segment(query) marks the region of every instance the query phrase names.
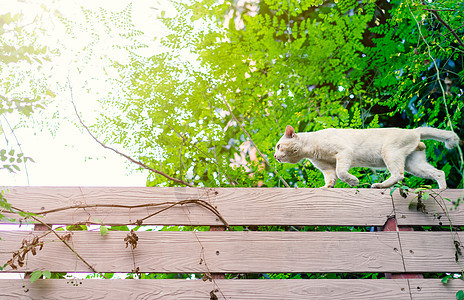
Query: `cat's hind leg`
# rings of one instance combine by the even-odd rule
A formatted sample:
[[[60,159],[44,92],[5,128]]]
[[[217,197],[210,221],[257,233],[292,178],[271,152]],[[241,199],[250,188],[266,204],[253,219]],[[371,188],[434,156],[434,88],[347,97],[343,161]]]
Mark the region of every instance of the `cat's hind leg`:
[[[434,179],[438,184],[440,189],[446,189],[447,187],[445,175],[443,171],[438,169],[434,167],[426,161],[425,151],[415,151],[407,156],[405,168],[407,172],[419,177],[429,179]]]

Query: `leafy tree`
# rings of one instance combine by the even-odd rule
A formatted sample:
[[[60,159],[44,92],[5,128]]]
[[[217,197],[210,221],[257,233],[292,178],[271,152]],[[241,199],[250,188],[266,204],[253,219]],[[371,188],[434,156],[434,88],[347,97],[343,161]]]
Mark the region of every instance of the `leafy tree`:
[[[36,18],[31,22],[27,22],[23,14],[15,14],[7,13],[0,16],[0,77],[5,79],[0,82],[0,132],[3,136],[4,143],[0,146],[0,169],[5,169],[11,172],[20,171],[20,165],[32,159],[23,154],[19,142],[14,134],[14,127],[8,120],[7,115],[30,116],[35,110],[44,108],[44,103],[54,97],[54,93],[49,89],[41,69],[44,62],[49,61],[50,50],[38,41],[40,37],[40,19]]]
[[[177,3],[178,16],[162,19],[172,34],[161,42],[170,51],[147,58],[133,56],[131,63],[119,65],[123,79],[120,84],[126,88],[126,100],[107,99],[107,104],[126,112],[124,119],[106,115],[101,125],[106,131],[113,132],[110,141],[123,144],[124,148],[140,154],[144,162],[169,174],[206,186],[274,186],[282,185],[281,177],[292,185],[317,186],[321,180],[320,173],[309,166],[281,166],[267,160],[272,156],[275,143],[282,134],[286,124],[294,124],[301,130],[315,130],[327,127],[348,125],[361,126],[359,108],[347,109],[342,102],[351,83],[345,74],[354,67],[360,71],[364,65],[358,51],[364,47],[360,42],[364,30],[373,12],[373,5],[363,5],[363,14],[346,15],[336,7],[324,7],[316,20],[291,20],[298,16],[297,11],[303,11],[318,2],[294,3],[296,11],[287,15],[289,24],[284,23],[283,10],[270,1],[266,9],[273,9],[272,14],[241,15],[245,28],[239,29],[231,18],[225,30],[220,24],[224,23],[231,4],[204,1],[191,6]],[[152,178],[149,184],[160,185],[165,178]],[[256,146],[263,155],[257,155],[254,150]],[[350,27],[354,30],[343,30]]]

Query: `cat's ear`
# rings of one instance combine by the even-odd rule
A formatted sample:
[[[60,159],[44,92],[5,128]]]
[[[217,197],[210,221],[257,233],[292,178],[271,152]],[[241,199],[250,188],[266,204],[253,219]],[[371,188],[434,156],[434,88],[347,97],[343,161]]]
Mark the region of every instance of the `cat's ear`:
[[[289,125],[287,125],[285,133],[285,137],[290,138],[292,138],[296,136],[296,135],[295,131],[293,127]]]

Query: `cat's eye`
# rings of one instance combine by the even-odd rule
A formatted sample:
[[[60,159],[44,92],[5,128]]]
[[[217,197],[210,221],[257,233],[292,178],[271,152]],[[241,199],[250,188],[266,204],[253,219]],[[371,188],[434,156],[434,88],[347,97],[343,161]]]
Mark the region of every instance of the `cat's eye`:
[[[280,144],[277,145],[277,150],[281,149],[280,148]]]

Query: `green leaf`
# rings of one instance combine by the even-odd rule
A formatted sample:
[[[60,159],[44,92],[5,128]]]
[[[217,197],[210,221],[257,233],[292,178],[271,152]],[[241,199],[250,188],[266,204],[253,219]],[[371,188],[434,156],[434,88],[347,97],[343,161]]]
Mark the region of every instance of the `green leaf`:
[[[45,278],[50,279],[51,277],[51,272],[48,270],[46,270],[42,272],[44,277]]]
[[[107,235],[108,229],[106,226],[102,225],[101,224],[100,229],[101,236],[104,236],[106,233]]]
[[[120,231],[129,231],[129,228],[125,225],[123,226],[111,226],[111,230]],[[135,229],[134,227],[134,231],[136,231]]]
[[[424,200],[424,201],[428,199],[430,195],[428,192],[424,192],[422,195],[422,200]]]
[[[456,299],[459,300],[463,300],[464,298],[464,292],[463,290],[459,290],[456,294]]]
[[[31,283],[32,283],[41,277],[43,273],[42,272],[41,270],[37,270],[33,272],[32,271],[30,279]]]
[[[449,280],[451,277],[449,274],[448,276],[445,276],[444,279],[443,277],[441,281],[443,284],[447,284]]]
[[[24,161],[25,163],[28,159],[29,160],[34,163],[35,163],[34,159],[33,159],[30,157],[24,157]]]
[[[390,196],[392,196],[394,192],[398,187],[399,186],[393,186],[392,188],[391,186],[390,192]]]

